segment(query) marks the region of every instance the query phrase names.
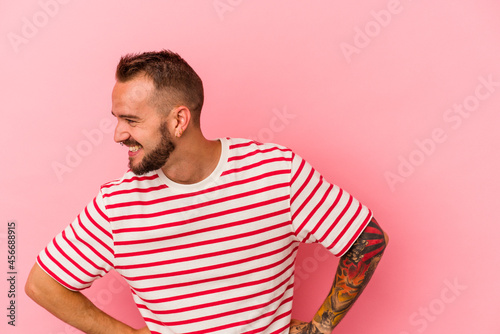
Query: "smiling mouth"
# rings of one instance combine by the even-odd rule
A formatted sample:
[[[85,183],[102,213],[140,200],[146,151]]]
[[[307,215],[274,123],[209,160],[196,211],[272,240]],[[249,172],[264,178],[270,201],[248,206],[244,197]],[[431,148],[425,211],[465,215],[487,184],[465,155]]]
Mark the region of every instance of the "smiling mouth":
[[[129,151],[132,152],[136,152],[143,147],[141,145],[137,145],[135,146],[129,146]]]

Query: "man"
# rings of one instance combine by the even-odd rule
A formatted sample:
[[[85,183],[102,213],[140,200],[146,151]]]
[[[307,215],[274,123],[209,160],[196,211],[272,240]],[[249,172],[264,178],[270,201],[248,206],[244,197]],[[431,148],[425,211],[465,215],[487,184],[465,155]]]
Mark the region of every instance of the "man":
[[[212,141],[203,136],[200,126],[200,114],[203,103],[203,81],[179,55],[168,51],[123,56],[117,68],[116,83],[112,95],[112,113],[118,120],[113,140],[129,147],[129,170],[121,179],[105,184],[81,214],[40,253],[26,283],[26,293],[38,303],[59,318],[87,333],[331,333],[368,283],[385,249],[387,238],[368,209],[343,190],[327,182],[305,161],[286,147],[242,139],[224,138]],[[319,242],[334,254],[341,257],[331,291],[310,323],[291,319],[294,264],[299,242]],[[148,327],[136,330],[103,313],[79,292],[113,268],[130,284],[133,297]]]

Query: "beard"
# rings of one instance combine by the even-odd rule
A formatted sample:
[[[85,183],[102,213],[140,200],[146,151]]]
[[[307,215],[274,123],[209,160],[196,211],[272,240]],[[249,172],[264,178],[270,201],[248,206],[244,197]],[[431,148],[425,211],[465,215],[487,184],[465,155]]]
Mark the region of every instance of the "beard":
[[[160,127],[161,137],[161,141],[153,151],[145,155],[140,163],[135,165],[132,164],[132,160],[133,159],[129,158],[129,167],[132,172],[137,175],[142,175],[152,171],[157,170],[164,166],[170,156],[170,154],[174,151],[175,147],[167,130],[166,123],[162,123]],[[129,145],[140,144],[132,140],[128,140],[123,143]]]

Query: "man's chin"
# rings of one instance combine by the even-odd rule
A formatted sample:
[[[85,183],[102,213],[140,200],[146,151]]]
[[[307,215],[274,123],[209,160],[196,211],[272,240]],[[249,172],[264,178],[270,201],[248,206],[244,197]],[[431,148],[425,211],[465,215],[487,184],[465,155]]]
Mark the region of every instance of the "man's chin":
[[[129,158],[129,164],[128,166],[131,171],[135,174],[139,176],[146,174],[147,172],[143,167],[137,164],[133,164],[131,160],[133,159]]]
[[[136,175],[138,176],[142,176],[143,175],[147,173],[145,172],[140,170],[132,169],[133,168],[129,169]]]
[[[137,164],[134,164],[131,162],[130,161],[128,166],[131,171],[138,176],[142,176],[143,175],[154,171],[161,168],[161,167],[156,168],[156,166],[152,165],[145,166],[141,163]]]

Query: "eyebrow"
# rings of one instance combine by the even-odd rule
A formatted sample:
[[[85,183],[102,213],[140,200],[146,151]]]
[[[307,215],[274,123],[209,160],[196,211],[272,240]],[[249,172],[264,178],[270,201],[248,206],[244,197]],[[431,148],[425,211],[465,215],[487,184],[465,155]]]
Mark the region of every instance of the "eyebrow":
[[[114,117],[121,118],[135,119],[139,119],[141,118],[135,115],[125,114],[117,116],[115,114],[112,110],[111,113]]]

